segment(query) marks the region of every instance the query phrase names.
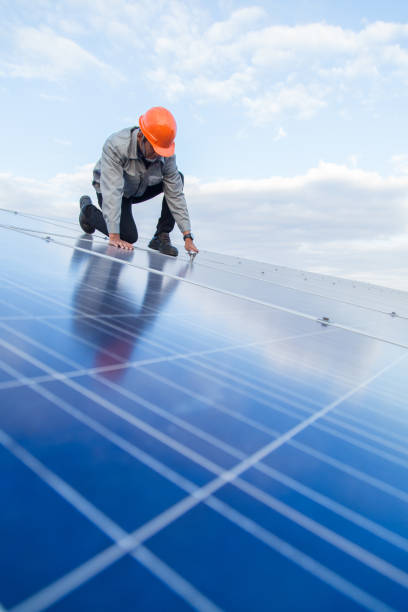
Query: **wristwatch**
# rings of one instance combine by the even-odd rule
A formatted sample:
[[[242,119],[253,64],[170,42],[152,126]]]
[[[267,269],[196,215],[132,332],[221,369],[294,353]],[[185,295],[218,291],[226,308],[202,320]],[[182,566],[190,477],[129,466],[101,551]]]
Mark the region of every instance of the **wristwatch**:
[[[187,238],[188,239],[194,240],[194,238],[192,234],[190,233],[188,233],[183,236],[184,242]]]

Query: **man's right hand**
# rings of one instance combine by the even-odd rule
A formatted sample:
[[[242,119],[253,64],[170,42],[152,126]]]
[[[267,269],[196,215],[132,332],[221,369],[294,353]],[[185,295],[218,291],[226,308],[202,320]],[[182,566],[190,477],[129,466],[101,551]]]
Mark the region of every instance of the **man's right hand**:
[[[134,250],[134,248],[132,244],[121,239],[120,238],[120,234],[110,233],[109,236],[109,244],[125,250]]]

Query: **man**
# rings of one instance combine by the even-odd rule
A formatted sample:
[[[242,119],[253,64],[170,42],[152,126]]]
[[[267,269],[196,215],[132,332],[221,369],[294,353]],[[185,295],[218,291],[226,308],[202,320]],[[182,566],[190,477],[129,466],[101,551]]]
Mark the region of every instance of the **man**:
[[[174,153],[177,127],[173,115],[164,107],[153,107],[139,117],[139,127],[127,128],[111,135],[104,144],[101,158],[96,164],[93,174],[93,183],[101,211],[93,205],[90,196],[81,196],[79,222],[85,233],[92,233],[97,229],[109,237],[110,244],[126,250],[132,250],[138,235],[131,208],[132,204],[148,200],[164,192],[161,213],[154,236],[148,246],[167,255],[177,256],[178,251],[171,243],[169,235],[176,222],[183,235],[186,251],[198,252],[193,240],[187,207],[183,191],[184,177],[178,170]]]

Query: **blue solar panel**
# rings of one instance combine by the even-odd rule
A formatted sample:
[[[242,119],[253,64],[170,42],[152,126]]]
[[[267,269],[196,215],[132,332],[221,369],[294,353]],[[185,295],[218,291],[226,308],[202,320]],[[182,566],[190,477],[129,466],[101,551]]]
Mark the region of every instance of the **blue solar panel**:
[[[202,252],[191,265],[183,253],[176,260],[147,250],[142,239],[134,254],[115,251],[102,237],[79,235],[73,223],[1,213],[3,264],[0,274],[0,490],[1,496],[0,603],[4,609],[22,612],[46,610],[167,610],[408,609],[408,431],[406,359],[407,352],[406,295],[373,290],[357,285],[354,291],[332,290],[334,281],[313,277],[306,292],[294,273],[280,271],[279,282],[265,265],[266,279],[250,264]]]

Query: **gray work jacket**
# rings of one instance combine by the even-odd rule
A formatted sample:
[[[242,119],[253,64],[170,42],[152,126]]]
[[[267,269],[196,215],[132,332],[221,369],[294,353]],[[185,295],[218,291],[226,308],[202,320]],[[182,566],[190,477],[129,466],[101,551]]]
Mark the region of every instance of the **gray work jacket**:
[[[103,201],[103,213],[109,233],[119,233],[122,197],[142,196],[148,187],[163,182],[163,191],[170,210],[181,232],[191,231],[189,216],[183,190],[183,184],[176,163],[176,156],[166,157],[160,157],[153,163],[146,165],[143,159],[138,156],[137,137],[140,128],[135,127],[124,129],[109,136],[103,147],[102,156],[94,168],[92,184],[97,192],[102,193]]]

